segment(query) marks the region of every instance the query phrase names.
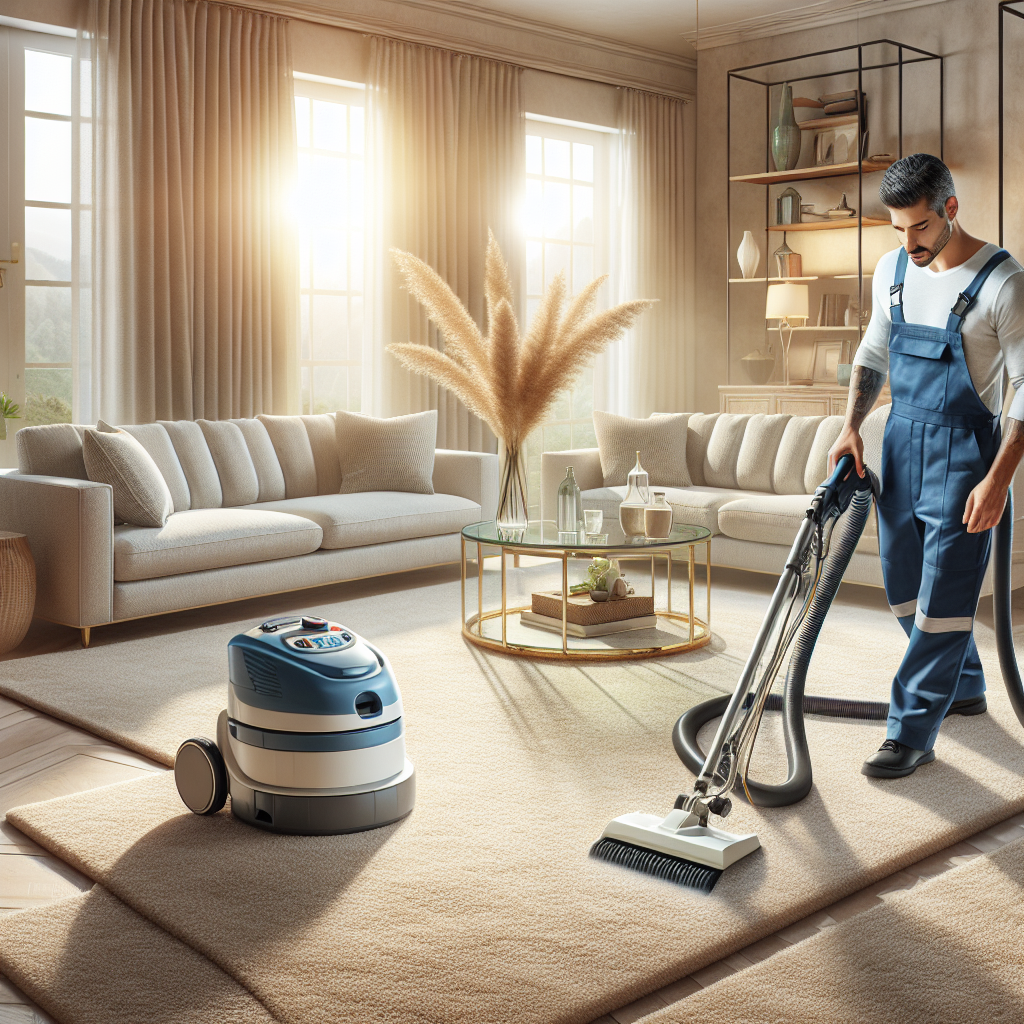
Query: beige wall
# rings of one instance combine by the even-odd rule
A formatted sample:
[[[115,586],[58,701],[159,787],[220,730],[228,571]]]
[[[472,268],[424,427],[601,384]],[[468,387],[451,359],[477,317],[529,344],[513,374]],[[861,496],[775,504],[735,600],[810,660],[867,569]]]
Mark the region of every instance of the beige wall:
[[[696,189],[697,196],[696,261],[697,324],[694,356],[696,408],[713,412],[719,407],[717,387],[727,382],[726,347],[726,259],[729,255],[734,276],[739,276],[734,255],[742,230],[734,224],[735,238],[726,244],[726,71],[730,69],[848,44],[886,38],[945,55],[945,158],[953,173],[961,206],[960,221],[968,232],[993,241],[997,240],[998,20],[995,0],[947,0],[941,3],[803,32],[702,50],[698,62]],[[895,151],[890,123],[871,124],[881,104],[891,97],[891,82],[876,84],[874,91],[866,81],[864,91],[877,110],[868,113],[872,133],[870,152]],[[801,238],[805,248],[805,268],[811,246],[824,274],[829,258],[838,258],[847,242],[834,241],[836,232]],[[878,228],[865,269],[870,270],[879,253],[899,244],[889,228]],[[915,98],[925,103],[935,98],[907,94],[904,118],[905,153],[915,151],[908,145],[915,120],[912,112]],[[876,195],[865,197],[864,209],[869,215],[879,211]],[[733,343],[755,348],[761,338],[737,339],[734,331]],[[1024,46],[1024,22],[1015,59],[1018,66]],[[763,137],[750,128],[756,146],[763,145]],[[765,266],[763,234],[758,240],[762,250],[761,274]],[[756,192],[763,204],[763,189],[741,186]],[[748,383],[734,371],[733,383]],[[763,107],[756,118],[763,125]]]
[[[0,15],[18,19],[68,27],[77,27],[77,18],[80,11],[84,12],[85,4],[84,0],[0,0]]]

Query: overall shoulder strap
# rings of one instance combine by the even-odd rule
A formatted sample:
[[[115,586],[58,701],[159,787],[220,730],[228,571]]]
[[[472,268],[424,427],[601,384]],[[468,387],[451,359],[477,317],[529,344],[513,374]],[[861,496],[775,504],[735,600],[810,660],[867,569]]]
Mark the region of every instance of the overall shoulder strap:
[[[968,310],[973,304],[981,288],[991,273],[1010,256],[1008,251],[1000,248],[985,264],[972,281],[966,290],[961,292],[949,315],[947,323],[947,330],[959,333]]]
[[[890,317],[892,323],[904,323],[902,296],[905,276],[908,260],[907,250],[901,246],[899,252],[894,278],[894,282],[890,289]]]

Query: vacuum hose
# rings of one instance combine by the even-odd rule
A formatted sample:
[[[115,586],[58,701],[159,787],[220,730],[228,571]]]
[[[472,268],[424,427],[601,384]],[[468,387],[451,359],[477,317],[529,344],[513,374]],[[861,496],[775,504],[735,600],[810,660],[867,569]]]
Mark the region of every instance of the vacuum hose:
[[[808,612],[796,636],[782,695],[770,694],[764,709],[782,711],[788,767],[787,781],[775,785],[760,783],[746,777],[743,788],[756,806],[777,807],[801,801],[812,786],[812,771],[803,718],[804,714],[882,721],[888,719],[889,703],[805,695],[804,690],[809,662],[826,616],[859,541],[871,509],[872,494],[869,490],[858,491],[837,523]],[[1024,687],[1014,653],[1011,616],[1012,494],[1008,495],[1002,518],[994,531],[994,620],[998,654],[1004,682],[1018,720],[1024,725]],[[707,759],[696,738],[703,725],[723,714],[732,696],[727,694],[696,705],[680,716],[673,731],[673,743],[679,757],[690,771],[699,777]]]

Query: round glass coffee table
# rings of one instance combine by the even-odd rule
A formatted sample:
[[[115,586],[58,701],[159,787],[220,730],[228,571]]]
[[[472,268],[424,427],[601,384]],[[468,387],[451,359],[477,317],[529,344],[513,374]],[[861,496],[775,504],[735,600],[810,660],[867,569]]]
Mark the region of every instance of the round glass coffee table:
[[[710,530],[695,526],[674,525],[669,538],[626,537],[615,521],[604,526],[602,535],[559,532],[552,521],[532,521],[526,530],[509,535],[490,521],[469,525],[462,530],[461,568],[462,594],[462,633],[468,641],[485,648],[537,657],[586,660],[639,659],[694,650],[710,643]],[[616,560],[639,596],[645,590],[648,576],[650,588],[644,615],[630,620],[639,626],[626,630],[603,633],[608,624],[588,627],[572,623],[567,596],[573,582],[583,581],[587,562],[597,555]],[[509,599],[507,556],[512,555],[518,567],[520,556],[534,556],[561,561],[561,590],[533,595],[531,605],[514,605]],[[483,564],[487,549],[501,549],[500,607],[485,609]],[[706,611],[704,621],[695,616],[694,568],[697,545],[706,545]],[[678,558],[686,549],[688,601],[684,611],[672,609],[673,552]],[[476,611],[467,617],[468,561],[476,562]],[[664,600],[659,607],[656,569],[659,558],[665,561]],[[536,612],[538,597],[543,602],[544,615]],[[589,598],[578,598],[576,604],[589,602]]]

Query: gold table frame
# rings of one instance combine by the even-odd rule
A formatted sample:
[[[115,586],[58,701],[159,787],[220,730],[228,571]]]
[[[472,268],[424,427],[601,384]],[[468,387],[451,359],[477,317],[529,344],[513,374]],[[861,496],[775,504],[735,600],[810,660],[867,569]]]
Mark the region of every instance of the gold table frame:
[[[463,532],[461,538],[461,611],[462,635],[475,645],[501,652],[540,658],[596,661],[638,659],[688,652],[706,646],[711,640],[711,537],[692,541],[677,540],[661,545],[644,546],[642,554],[623,550],[621,544],[604,548],[588,546],[577,549],[570,545],[563,547],[534,547],[524,542],[468,539]],[[655,598],[655,614],[661,618],[688,624],[688,635],[672,643],[652,647],[596,649],[573,649],[568,642],[573,639],[567,632],[568,561],[571,557],[590,558],[600,555],[621,560],[650,560],[651,595]],[[530,609],[530,605],[507,607],[507,557],[512,554],[517,567],[521,555],[534,556],[561,562],[562,592],[562,624],[561,647],[518,643],[508,639],[508,617]],[[500,549],[501,567],[501,608],[485,612],[483,598],[483,567],[485,547]],[[672,551],[683,547],[688,548],[688,613],[672,611]],[[700,545],[706,545],[706,617],[703,621],[695,616],[694,578],[695,550]],[[477,612],[467,618],[466,598],[467,582],[467,543],[474,545],[477,570]],[[666,608],[658,609],[656,601],[656,560],[663,556],[667,562]],[[501,616],[501,640],[483,635],[483,623]]]

